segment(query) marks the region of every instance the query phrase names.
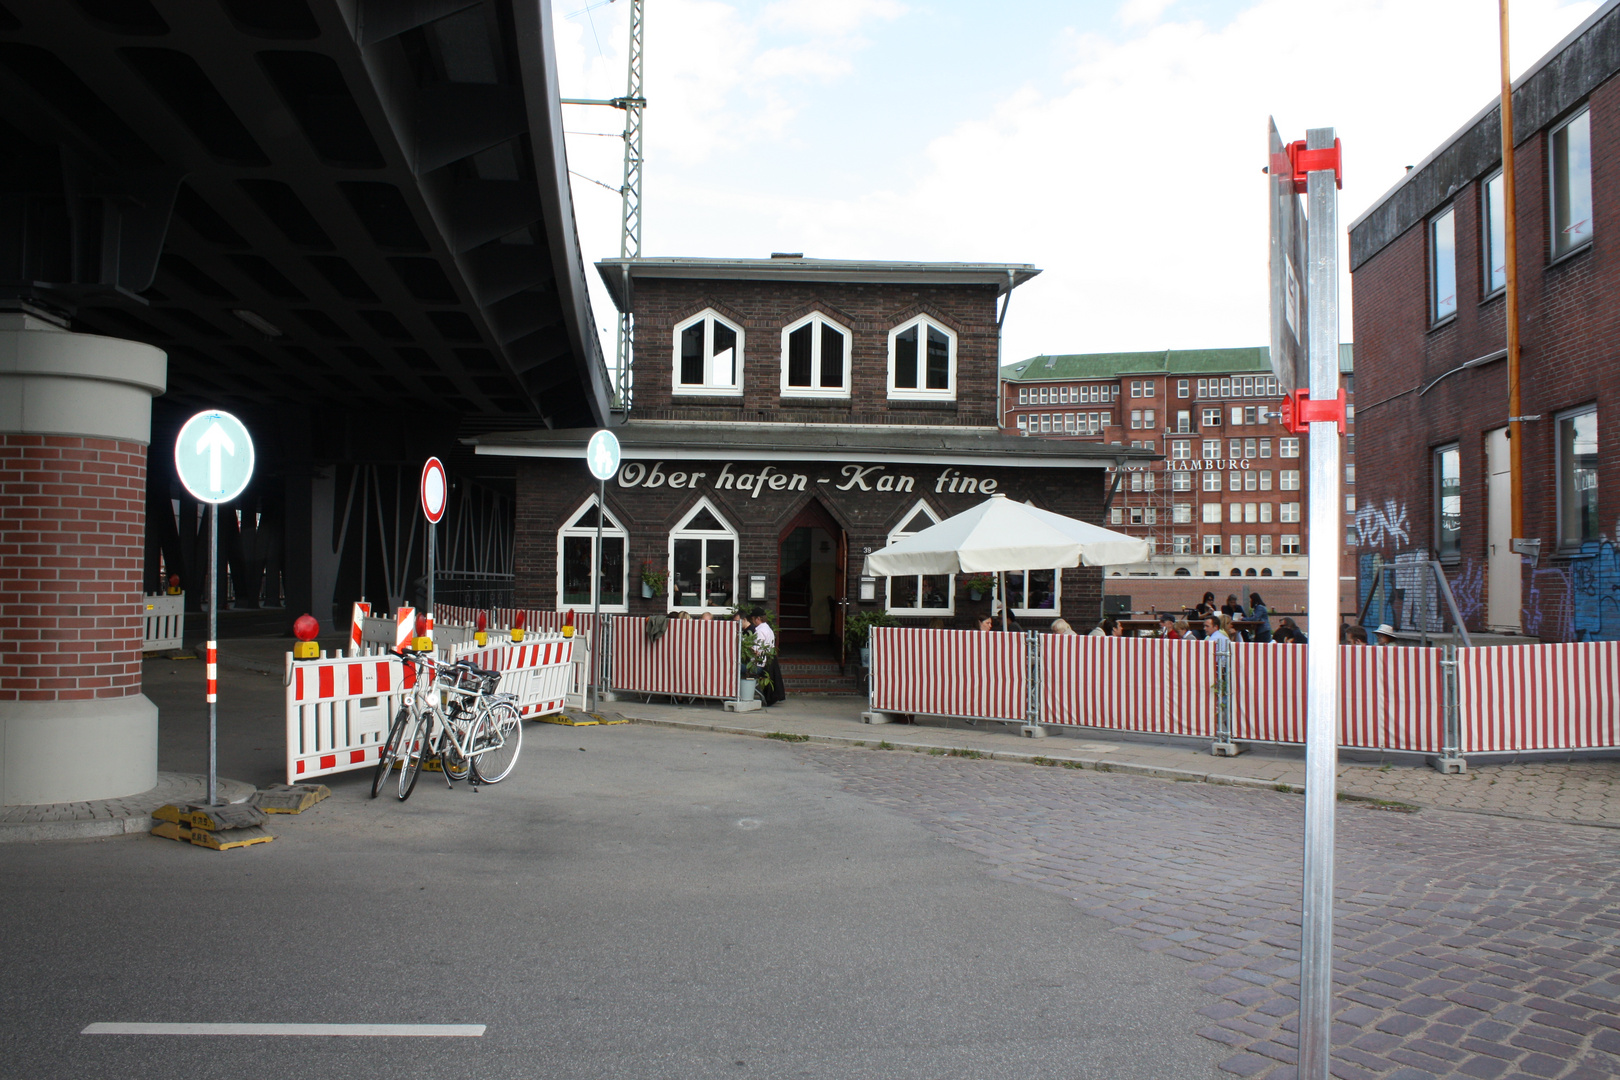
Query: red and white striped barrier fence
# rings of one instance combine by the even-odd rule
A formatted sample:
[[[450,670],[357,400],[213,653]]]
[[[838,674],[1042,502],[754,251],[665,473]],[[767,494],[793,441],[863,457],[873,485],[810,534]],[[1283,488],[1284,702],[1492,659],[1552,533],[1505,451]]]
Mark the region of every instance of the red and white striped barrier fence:
[[[1444,750],[1445,684],[1441,648],[1340,646],[1341,746],[1419,752],[1434,754]],[[1302,726],[1305,713],[1302,690],[1298,712]],[[1305,646],[1287,645],[1280,648],[1305,650]]]
[[[362,601],[353,603],[351,614],[351,631],[347,655],[354,656],[361,654],[364,649],[364,627],[366,619],[370,616],[371,604]]]
[[[1232,741],[1304,743],[1306,728],[1306,679],[1308,646],[1276,643],[1247,644],[1233,642],[1231,649],[1230,689],[1232,701]],[[1212,653],[1216,648],[1206,641],[1192,643]]]
[[[1013,633],[899,628],[875,626],[871,628],[871,707],[872,711],[1025,722],[1028,714],[1029,670],[1026,635]]]
[[[1465,753],[1620,747],[1620,641],[1475,648],[1459,650],[1460,750]]]
[[[318,660],[294,661],[288,653],[286,681],[287,783],[297,783],[312,777],[375,765],[391,719],[403,703],[403,693],[414,685],[414,671],[394,658],[381,656],[341,657],[334,654]]]
[[[646,638],[647,618],[618,617],[613,620],[611,634],[610,687],[616,691],[718,699],[735,699],[739,691],[741,624],[734,620],[668,620],[664,632],[656,641]]]
[[[532,719],[560,713],[564,710],[573,677],[573,641],[558,636],[548,635],[516,644],[462,647],[454,649],[452,659],[469,659],[480,667],[501,672],[499,692],[515,695],[520,715]]]
[[[1213,738],[1217,708],[1215,649],[1206,643],[1192,640],[1092,637],[1042,634],[1039,639],[1039,722]]]
[[[410,646],[414,637],[415,611],[413,607],[406,606],[398,609],[396,613],[396,621],[394,645],[394,649],[401,649]]]

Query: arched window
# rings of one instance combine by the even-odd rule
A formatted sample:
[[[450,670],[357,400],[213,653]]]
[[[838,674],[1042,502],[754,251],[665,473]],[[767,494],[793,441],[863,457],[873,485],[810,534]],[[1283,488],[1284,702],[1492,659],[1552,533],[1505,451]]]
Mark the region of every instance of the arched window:
[[[1259,577],[1271,577],[1273,576],[1271,568],[1267,567],[1261,569]]]
[[[787,326],[782,333],[781,395],[785,397],[849,397],[852,335],[848,329],[818,313],[813,313]]]
[[[954,332],[925,316],[919,316],[889,331],[888,344],[888,394],[890,398],[953,400],[956,396],[957,337]]]
[[[737,533],[707,499],[703,497],[692,507],[670,533],[670,581],[669,610],[723,611],[734,606],[737,600]]]
[[[942,616],[954,614],[954,575],[909,575],[887,578],[887,611],[896,614],[925,614]],[[930,527],[941,520],[923,500],[919,500],[889,535],[887,541],[891,544]]]
[[[602,550],[599,558],[593,555],[597,539],[598,516],[596,495],[592,495],[558,532],[557,610],[592,608],[596,601],[596,581],[601,580],[601,611],[627,613],[626,590],[627,561],[626,554],[628,535],[610,511],[602,518]],[[599,574],[593,574],[593,565],[599,569]]]
[[[1181,576],[1186,577],[1191,576],[1189,571],[1186,567],[1176,568],[1175,576]]]
[[[675,324],[673,335],[674,395],[718,395],[739,396],[742,392],[742,370],[744,351],[744,330],[710,309]]]

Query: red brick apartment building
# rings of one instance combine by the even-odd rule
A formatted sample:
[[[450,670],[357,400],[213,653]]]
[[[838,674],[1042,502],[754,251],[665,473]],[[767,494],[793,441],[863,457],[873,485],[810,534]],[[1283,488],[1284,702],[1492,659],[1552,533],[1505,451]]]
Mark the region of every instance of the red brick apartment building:
[[[1147,565],[1109,570],[1106,590],[1137,610],[1176,608],[1210,590],[1221,600],[1229,593],[1259,592],[1274,609],[1295,610],[1304,602],[1308,555],[1307,505],[1308,439],[1288,433],[1275,418],[1282,399],[1265,347],[1041,356],[1002,367],[1002,428],[1018,435],[1152,451],[1162,458],[1109,471],[1113,494],[1104,519],[1111,528],[1148,538],[1156,553]],[[1344,446],[1346,466],[1345,541],[1350,550],[1341,569],[1341,612],[1354,605],[1355,435]],[[1354,391],[1351,345],[1341,347],[1341,369],[1347,390]],[[1193,583],[1165,579],[1244,578]]]
[[[1620,561],[1614,544],[1620,524],[1620,442],[1612,422],[1620,402],[1620,303],[1620,79],[1620,8],[1611,0],[1518,80],[1514,92],[1517,281],[1521,337],[1522,493],[1525,537],[1540,544],[1535,559],[1512,550],[1505,312],[1506,240],[1499,107],[1492,103],[1413,169],[1350,227],[1355,333],[1361,379],[1361,505],[1357,520],[1363,592],[1379,561],[1440,560],[1469,629],[1520,632],[1547,642],[1620,638]]]

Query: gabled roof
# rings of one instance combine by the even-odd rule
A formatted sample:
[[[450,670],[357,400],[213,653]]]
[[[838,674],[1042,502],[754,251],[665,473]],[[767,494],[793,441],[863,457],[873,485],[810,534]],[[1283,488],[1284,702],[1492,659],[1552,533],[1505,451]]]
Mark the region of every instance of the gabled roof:
[[[1005,365],[1000,370],[1001,380],[1012,382],[1085,379],[1109,379],[1132,375],[1196,376],[1240,373],[1271,374],[1268,346],[1238,348],[1043,355]],[[1353,344],[1341,344],[1340,349],[1340,372],[1353,371]]]

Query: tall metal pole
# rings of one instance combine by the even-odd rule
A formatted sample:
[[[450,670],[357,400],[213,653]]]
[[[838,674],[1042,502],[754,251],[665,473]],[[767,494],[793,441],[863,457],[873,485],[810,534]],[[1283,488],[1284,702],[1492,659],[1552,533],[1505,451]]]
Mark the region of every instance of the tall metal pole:
[[[624,100],[625,117],[620,258],[639,258],[641,247],[643,142],[643,112],[645,105],[643,90],[643,60],[644,0],[633,0],[630,7],[627,90]],[[629,364],[633,343],[633,328],[630,312],[620,313],[616,350],[616,364],[620,405],[628,410],[631,394]]]
[[[1303,1080],[1328,1080],[1332,1003],[1332,941],[1338,698],[1337,602],[1340,555],[1340,447],[1337,421],[1312,421],[1309,431],[1309,533],[1311,541],[1308,598],[1312,632],[1308,644],[1306,787],[1302,924],[1299,1074]],[[1309,395],[1313,401],[1336,400],[1339,392],[1338,214],[1335,170],[1331,169],[1310,171],[1307,178],[1308,345]],[[1331,150],[1334,146],[1333,128],[1308,129],[1306,149]]]
[[[434,615],[436,564],[436,523],[429,521],[427,525],[427,548],[426,553],[427,563],[426,608],[425,616],[428,620],[428,627],[431,633]]]
[[[1500,0],[1502,174],[1503,178],[1504,248],[1506,277],[1505,298],[1509,429],[1511,536],[1514,541],[1525,536],[1523,524],[1522,437],[1520,383],[1520,352],[1517,278],[1514,146],[1511,81],[1509,59],[1509,0]]]
[[[206,652],[207,672],[207,695],[209,719],[209,737],[207,791],[207,805],[217,805],[217,610],[222,592],[218,578],[219,521],[220,505],[213,502],[210,515],[208,633]]]
[[[597,652],[602,638],[600,631],[600,620],[603,558],[602,540],[605,515],[605,478],[599,478],[597,525],[594,554],[593,622],[587,648],[588,658],[592,671],[590,681],[590,712],[596,712],[599,706],[598,682],[601,662]]]

